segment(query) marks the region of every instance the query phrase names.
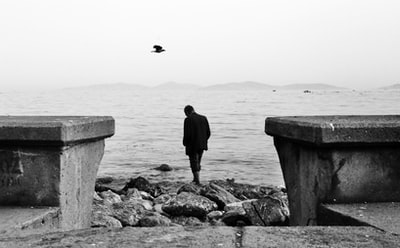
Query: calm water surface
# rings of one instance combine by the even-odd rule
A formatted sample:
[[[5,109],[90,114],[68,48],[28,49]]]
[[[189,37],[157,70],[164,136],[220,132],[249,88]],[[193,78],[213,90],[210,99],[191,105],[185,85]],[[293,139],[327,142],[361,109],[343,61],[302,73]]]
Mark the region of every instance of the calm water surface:
[[[268,184],[283,185],[283,180],[272,138],[264,133],[264,122],[266,117],[290,115],[345,115],[400,114],[400,91],[314,91],[308,95],[300,91],[230,91],[226,92],[198,90],[186,91],[157,91],[147,90],[86,88],[41,92],[18,92],[0,93],[0,115],[112,115],[116,121],[116,135],[106,140],[106,151],[99,170],[100,175],[135,177],[140,175],[155,181],[162,180],[191,180],[191,174],[182,143],[182,134],[184,114],[183,107],[187,104],[193,105],[198,113],[206,115],[210,123],[212,135],[209,141],[209,151],[204,154],[201,176],[204,180],[232,178],[239,182],[268,185]],[[165,162],[175,169],[171,172],[159,172],[152,169]]]

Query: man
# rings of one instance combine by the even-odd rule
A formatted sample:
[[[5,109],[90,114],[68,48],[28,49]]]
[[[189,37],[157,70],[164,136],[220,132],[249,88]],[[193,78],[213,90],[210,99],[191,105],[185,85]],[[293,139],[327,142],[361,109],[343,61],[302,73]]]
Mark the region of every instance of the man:
[[[208,121],[206,117],[195,112],[193,106],[187,105],[184,109],[185,115],[187,116],[184,121],[184,129],[183,144],[185,148],[186,155],[189,155],[190,165],[193,175],[193,182],[200,185],[200,176],[201,164],[200,166],[202,156],[204,150],[208,150],[207,142],[211,134],[209,125]]]

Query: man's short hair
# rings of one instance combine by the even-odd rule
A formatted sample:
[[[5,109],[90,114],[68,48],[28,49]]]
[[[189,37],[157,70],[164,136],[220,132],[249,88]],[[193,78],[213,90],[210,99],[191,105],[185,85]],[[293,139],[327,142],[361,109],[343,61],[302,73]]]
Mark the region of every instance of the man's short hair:
[[[185,105],[184,112],[187,113],[191,113],[195,110],[194,109],[191,105],[187,105],[186,107]]]

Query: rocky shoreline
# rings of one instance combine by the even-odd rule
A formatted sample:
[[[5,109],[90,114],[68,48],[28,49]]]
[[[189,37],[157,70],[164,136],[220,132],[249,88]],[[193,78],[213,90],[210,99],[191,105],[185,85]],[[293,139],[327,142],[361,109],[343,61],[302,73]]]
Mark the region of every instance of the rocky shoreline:
[[[126,179],[118,179],[110,177],[104,177],[96,179],[96,184],[93,202],[92,220],[91,227],[106,227],[111,228],[131,226],[138,227],[177,226],[279,226],[288,225],[289,213],[286,189],[274,186],[261,186],[239,183],[235,183],[233,179],[221,180],[215,180],[199,185],[192,183],[164,181],[153,183],[142,177]]]

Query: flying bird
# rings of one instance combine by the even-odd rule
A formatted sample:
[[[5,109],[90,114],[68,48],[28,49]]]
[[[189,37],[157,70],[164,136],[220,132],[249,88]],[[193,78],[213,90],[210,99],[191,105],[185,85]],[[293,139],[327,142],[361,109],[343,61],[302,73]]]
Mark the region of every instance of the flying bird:
[[[158,45],[154,45],[153,47],[155,50],[151,52],[159,53],[163,52],[166,50],[161,47],[163,46]]]

